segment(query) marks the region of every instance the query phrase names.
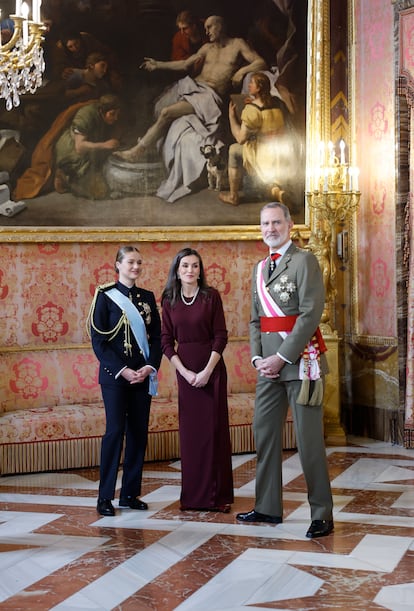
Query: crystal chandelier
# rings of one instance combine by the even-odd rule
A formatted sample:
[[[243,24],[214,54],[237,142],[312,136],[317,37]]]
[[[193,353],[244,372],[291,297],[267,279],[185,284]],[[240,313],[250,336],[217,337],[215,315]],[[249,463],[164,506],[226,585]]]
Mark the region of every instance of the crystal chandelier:
[[[16,0],[15,14],[9,16],[14,24],[14,29],[10,40],[2,44],[0,35],[0,97],[5,100],[6,109],[10,110],[20,104],[20,95],[35,92],[42,82],[42,74],[44,70],[43,50],[41,46],[44,27],[40,19],[40,10],[41,0],[33,0],[32,4],[31,19],[29,19],[30,9],[28,3]]]

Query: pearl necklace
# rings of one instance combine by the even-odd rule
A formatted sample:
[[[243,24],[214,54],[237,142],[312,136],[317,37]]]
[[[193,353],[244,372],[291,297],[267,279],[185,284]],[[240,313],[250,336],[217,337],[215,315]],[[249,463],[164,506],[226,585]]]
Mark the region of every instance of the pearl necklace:
[[[194,295],[190,300],[191,301],[186,301],[186,299],[183,292],[183,288],[181,286],[181,298],[184,304],[188,306],[190,306],[194,303],[199,291],[199,286],[198,286]]]

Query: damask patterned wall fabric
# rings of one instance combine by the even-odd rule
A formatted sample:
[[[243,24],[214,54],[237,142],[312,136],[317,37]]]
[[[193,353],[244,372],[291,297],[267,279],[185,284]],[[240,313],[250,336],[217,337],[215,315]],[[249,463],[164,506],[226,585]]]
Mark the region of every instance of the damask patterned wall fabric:
[[[115,280],[114,263],[118,243],[102,243],[54,244],[40,244],[0,245],[0,301],[2,312],[0,323],[0,343],[4,346],[47,346],[51,347],[88,342],[84,323],[96,286]],[[231,336],[246,336],[248,332],[251,272],[255,261],[266,255],[266,247],[256,242],[220,242],[192,244],[202,255],[209,283],[220,291],[225,305],[227,325]],[[143,256],[144,265],[140,283],[153,290],[159,300],[166,280],[169,266],[174,256],[183,245],[167,242],[151,243],[145,242],[138,245]]]
[[[91,349],[85,326],[85,321],[96,286],[115,280],[114,261],[119,244],[114,243],[40,244],[0,245],[0,350],[3,354],[0,360],[0,411],[9,411],[14,409],[100,401],[100,391],[97,379],[98,363]],[[220,291],[224,305],[229,336],[233,339],[248,337],[251,273],[255,262],[266,255],[266,247],[260,242],[217,242],[190,244],[202,254],[208,282]],[[153,243],[145,242],[138,245],[143,256],[143,272],[139,283],[153,290],[159,303],[171,260],[184,244],[165,242]],[[254,370],[249,367],[250,357],[247,342],[243,342],[243,347],[228,351],[234,379],[247,386],[253,382]],[[161,373],[160,386],[164,385],[163,393],[175,383],[167,362]]]
[[[395,244],[395,92],[393,27],[394,19],[392,3],[375,0],[359,0],[356,4],[356,82],[355,119],[358,157],[356,163],[361,170],[360,188],[362,193],[358,215],[358,289],[359,333],[363,335],[374,335],[384,337],[396,337]]]

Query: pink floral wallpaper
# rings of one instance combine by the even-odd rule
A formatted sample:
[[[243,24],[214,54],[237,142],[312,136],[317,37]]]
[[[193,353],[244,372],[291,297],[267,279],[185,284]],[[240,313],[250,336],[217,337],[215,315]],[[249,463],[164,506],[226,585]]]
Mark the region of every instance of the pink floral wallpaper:
[[[394,101],[395,93],[393,24],[393,6],[391,2],[380,2],[376,0],[359,0],[356,4],[355,34],[357,63],[356,68],[355,104],[356,146],[357,156],[356,163],[360,168],[360,183],[361,197],[358,215],[357,243],[358,261],[358,306],[359,310],[358,331],[361,335],[396,337],[395,248],[395,105]]]
[[[87,243],[29,244],[0,244],[0,302],[2,310],[0,321],[1,344],[7,347],[72,345],[86,342],[87,338],[84,323],[96,285],[115,280],[114,263],[118,243]],[[202,257],[209,282],[220,291],[225,305],[228,329],[231,336],[247,336],[250,302],[250,283],[253,264],[266,254],[266,247],[260,242],[236,242],[214,241],[190,245],[199,251]],[[153,291],[159,300],[161,295],[173,257],[186,244],[166,242],[152,243],[144,242],[138,245],[145,260],[140,282]]]
[[[113,243],[86,243],[28,244],[0,244],[0,306],[2,313],[0,320],[0,411],[62,404],[95,402],[100,400],[100,391],[97,381],[97,361],[91,350],[85,326],[85,322],[96,285],[115,280],[114,261],[119,244]],[[266,247],[260,242],[232,242],[218,241],[192,244],[201,254],[209,283],[217,288],[222,295],[229,334],[232,340],[226,350],[226,361],[229,371],[229,392],[251,391],[255,382],[254,370],[249,367],[250,355],[247,341],[250,304],[250,290],[251,274],[254,263],[266,254]],[[142,242],[139,246],[145,264],[140,283],[153,291],[159,301],[173,256],[186,244],[161,242],[157,243]],[[159,377],[163,396],[168,396],[174,390],[174,377],[168,362],[164,362]]]

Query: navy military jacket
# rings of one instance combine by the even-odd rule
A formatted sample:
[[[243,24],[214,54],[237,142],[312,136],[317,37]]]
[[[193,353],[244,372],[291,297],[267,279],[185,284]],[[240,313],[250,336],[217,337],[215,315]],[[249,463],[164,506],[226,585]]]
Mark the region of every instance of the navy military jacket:
[[[99,374],[99,384],[120,384],[129,385],[128,381],[121,376],[116,377],[123,368],[127,367],[136,370],[148,364],[158,371],[162,357],[161,344],[161,321],[154,294],[152,292],[136,286],[129,288],[119,282],[99,288],[92,316],[91,336],[93,349],[100,363]],[[143,354],[136,341],[131,328],[129,335],[126,336],[126,326],[122,323],[115,335],[106,333],[116,328],[122,316],[122,311],[105,292],[109,289],[114,287],[132,299],[133,303],[137,308],[145,323],[149,347],[149,358],[146,362]],[[131,346],[130,351],[126,348],[125,343],[127,339]]]

